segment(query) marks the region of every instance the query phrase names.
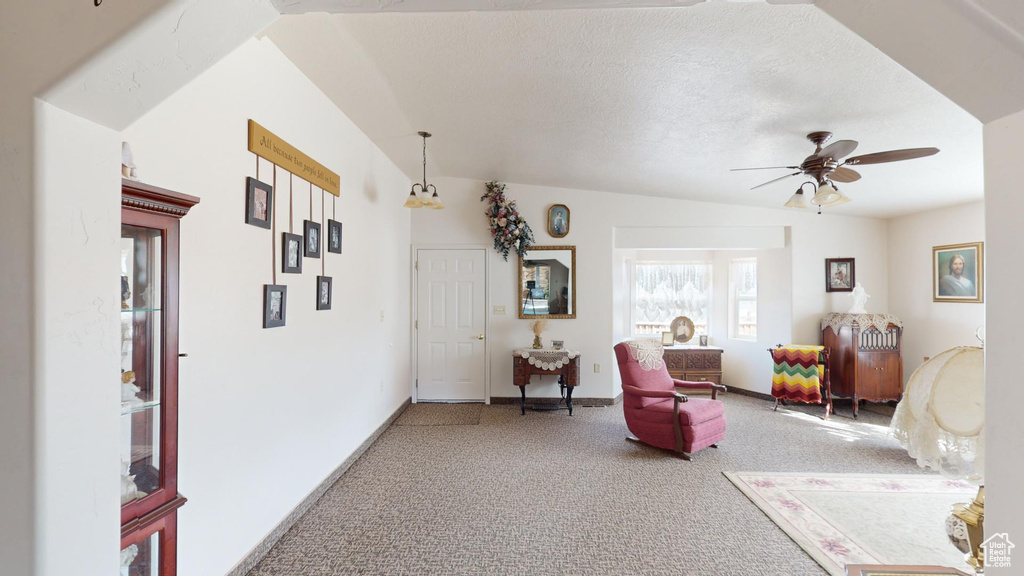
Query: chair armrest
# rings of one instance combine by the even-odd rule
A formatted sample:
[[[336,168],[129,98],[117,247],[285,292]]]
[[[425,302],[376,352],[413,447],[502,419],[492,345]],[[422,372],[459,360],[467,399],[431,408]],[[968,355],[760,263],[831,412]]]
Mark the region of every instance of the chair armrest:
[[[684,395],[675,391],[661,390],[652,390],[644,389],[629,385],[625,384],[622,385],[624,392],[638,396],[653,398],[674,398],[682,402],[688,401],[688,398]]]
[[[712,399],[716,399],[718,391],[726,392],[727,390],[726,386],[717,383],[705,381],[703,382],[696,382],[673,379],[673,384],[677,387],[689,389],[707,389],[712,390]]]

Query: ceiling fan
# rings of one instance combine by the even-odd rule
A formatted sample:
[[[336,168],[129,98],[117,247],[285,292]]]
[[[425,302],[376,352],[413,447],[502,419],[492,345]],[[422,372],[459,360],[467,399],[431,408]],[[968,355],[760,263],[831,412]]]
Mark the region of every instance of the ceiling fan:
[[[936,154],[940,151],[935,147],[892,150],[862,155],[843,159],[855,150],[858,144],[855,140],[838,140],[823,148],[824,144],[830,140],[833,134],[826,131],[808,133],[807,138],[816,145],[815,152],[809,156],[798,166],[783,166],[759,168],[743,168],[730,170],[737,171],[775,169],[788,169],[796,171],[752,187],[756,189],[801,174],[811,177],[814,182],[805,182],[785,206],[807,208],[807,201],[803,194],[803,185],[810,183],[816,185],[816,192],[810,203],[820,206],[836,205],[848,202],[849,198],[839,192],[834,182],[854,182],[860,179],[861,175],[849,166],[884,163],[914,159]]]

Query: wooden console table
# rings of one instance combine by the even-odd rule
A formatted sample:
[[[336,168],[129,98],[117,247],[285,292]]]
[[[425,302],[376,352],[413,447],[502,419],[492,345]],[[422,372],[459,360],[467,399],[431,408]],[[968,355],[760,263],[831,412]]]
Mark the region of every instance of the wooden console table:
[[[712,346],[675,345],[664,347],[664,358],[670,376],[675,379],[698,382],[711,382],[722,385],[722,355],[724,349]],[[686,393],[691,394],[692,390]]]
[[[578,352],[566,350],[542,349],[518,349],[513,351],[513,383],[521,389],[521,413],[525,415],[526,388],[534,374],[541,375],[558,375],[561,393],[566,402],[570,417],[573,411],[572,398],[572,389],[579,384],[580,357]]]

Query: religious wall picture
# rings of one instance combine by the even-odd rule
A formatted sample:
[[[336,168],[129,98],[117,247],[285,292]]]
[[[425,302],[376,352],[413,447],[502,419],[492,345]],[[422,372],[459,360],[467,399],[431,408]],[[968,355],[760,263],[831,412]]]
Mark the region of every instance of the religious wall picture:
[[[286,308],[287,286],[281,285],[264,285],[264,299],[263,328],[270,328],[284,326],[286,317]]]
[[[978,303],[983,302],[983,242],[968,243],[933,247],[933,300],[937,302],[961,302]]]
[[[303,236],[292,234],[286,232],[282,234],[282,273],[302,273]]]
[[[271,221],[273,214],[273,189],[271,185],[247,176],[246,183],[246,214],[245,223],[267,229],[271,229]]]
[[[826,276],[826,292],[851,292],[855,283],[855,262],[854,258],[830,258],[825,260]]]
[[[565,237],[569,231],[569,221],[570,213],[568,208],[564,205],[560,204],[556,204],[549,209],[548,220],[548,232],[550,236],[557,238]]]
[[[308,220],[304,220],[304,253],[306,257],[316,258],[320,258],[321,252],[321,224]]]
[[[330,310],[332,301],[332,277],[322,276],[317,276],[317,280],[316,284],[317,288],[317,299],[316,310]]]
[[[328,219],[327,244],[328,252],[340,254],[342,253],[342,223],[332,219]]]

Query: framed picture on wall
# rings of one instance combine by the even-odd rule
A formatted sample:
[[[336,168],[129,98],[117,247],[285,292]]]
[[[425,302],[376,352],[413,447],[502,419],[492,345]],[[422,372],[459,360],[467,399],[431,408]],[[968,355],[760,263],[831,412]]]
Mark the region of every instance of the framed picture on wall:
[[[321,250],[321,224],[308,220],[304,220],[304,253],[306,257],[316,258],[320,258]]]
[[[302,273],[302,257],[303,237],[299,235],[298,234],[282,233],[282,273]]]
[[[246,183],[246,214],[245,223],[267,229],[271,229],[271,221],[273,214],[273,189],[271,185],[247,176]]]
[[[285,325],[286,315],[286,302],[287,286],[281,285],[264,285],[264,297],[263,328],[281,327]]]
[[[855,283],[855,262],[854,258],[830,258],[825,260],[826,276],[826,292],[851,292]]]
[[[570,214],[569,210],[565,205],[559,204],[555,204],[549,209],[548,220],[548,232],[552,237],[559,238],[565,237],[569,231],[569,220]]]
[[[330,310],[332,301],[332,277],[322,276],[317,276],[317,301],[316,310]]]
[[[933,247],[933,300],[937,302],[959,302],[978,303],[983,302],[983,242],[968,243]]]
[[[332,219],[328,219],[328,232],[327,244],[328,252],[340,254],[342,253],[342,223]]]

